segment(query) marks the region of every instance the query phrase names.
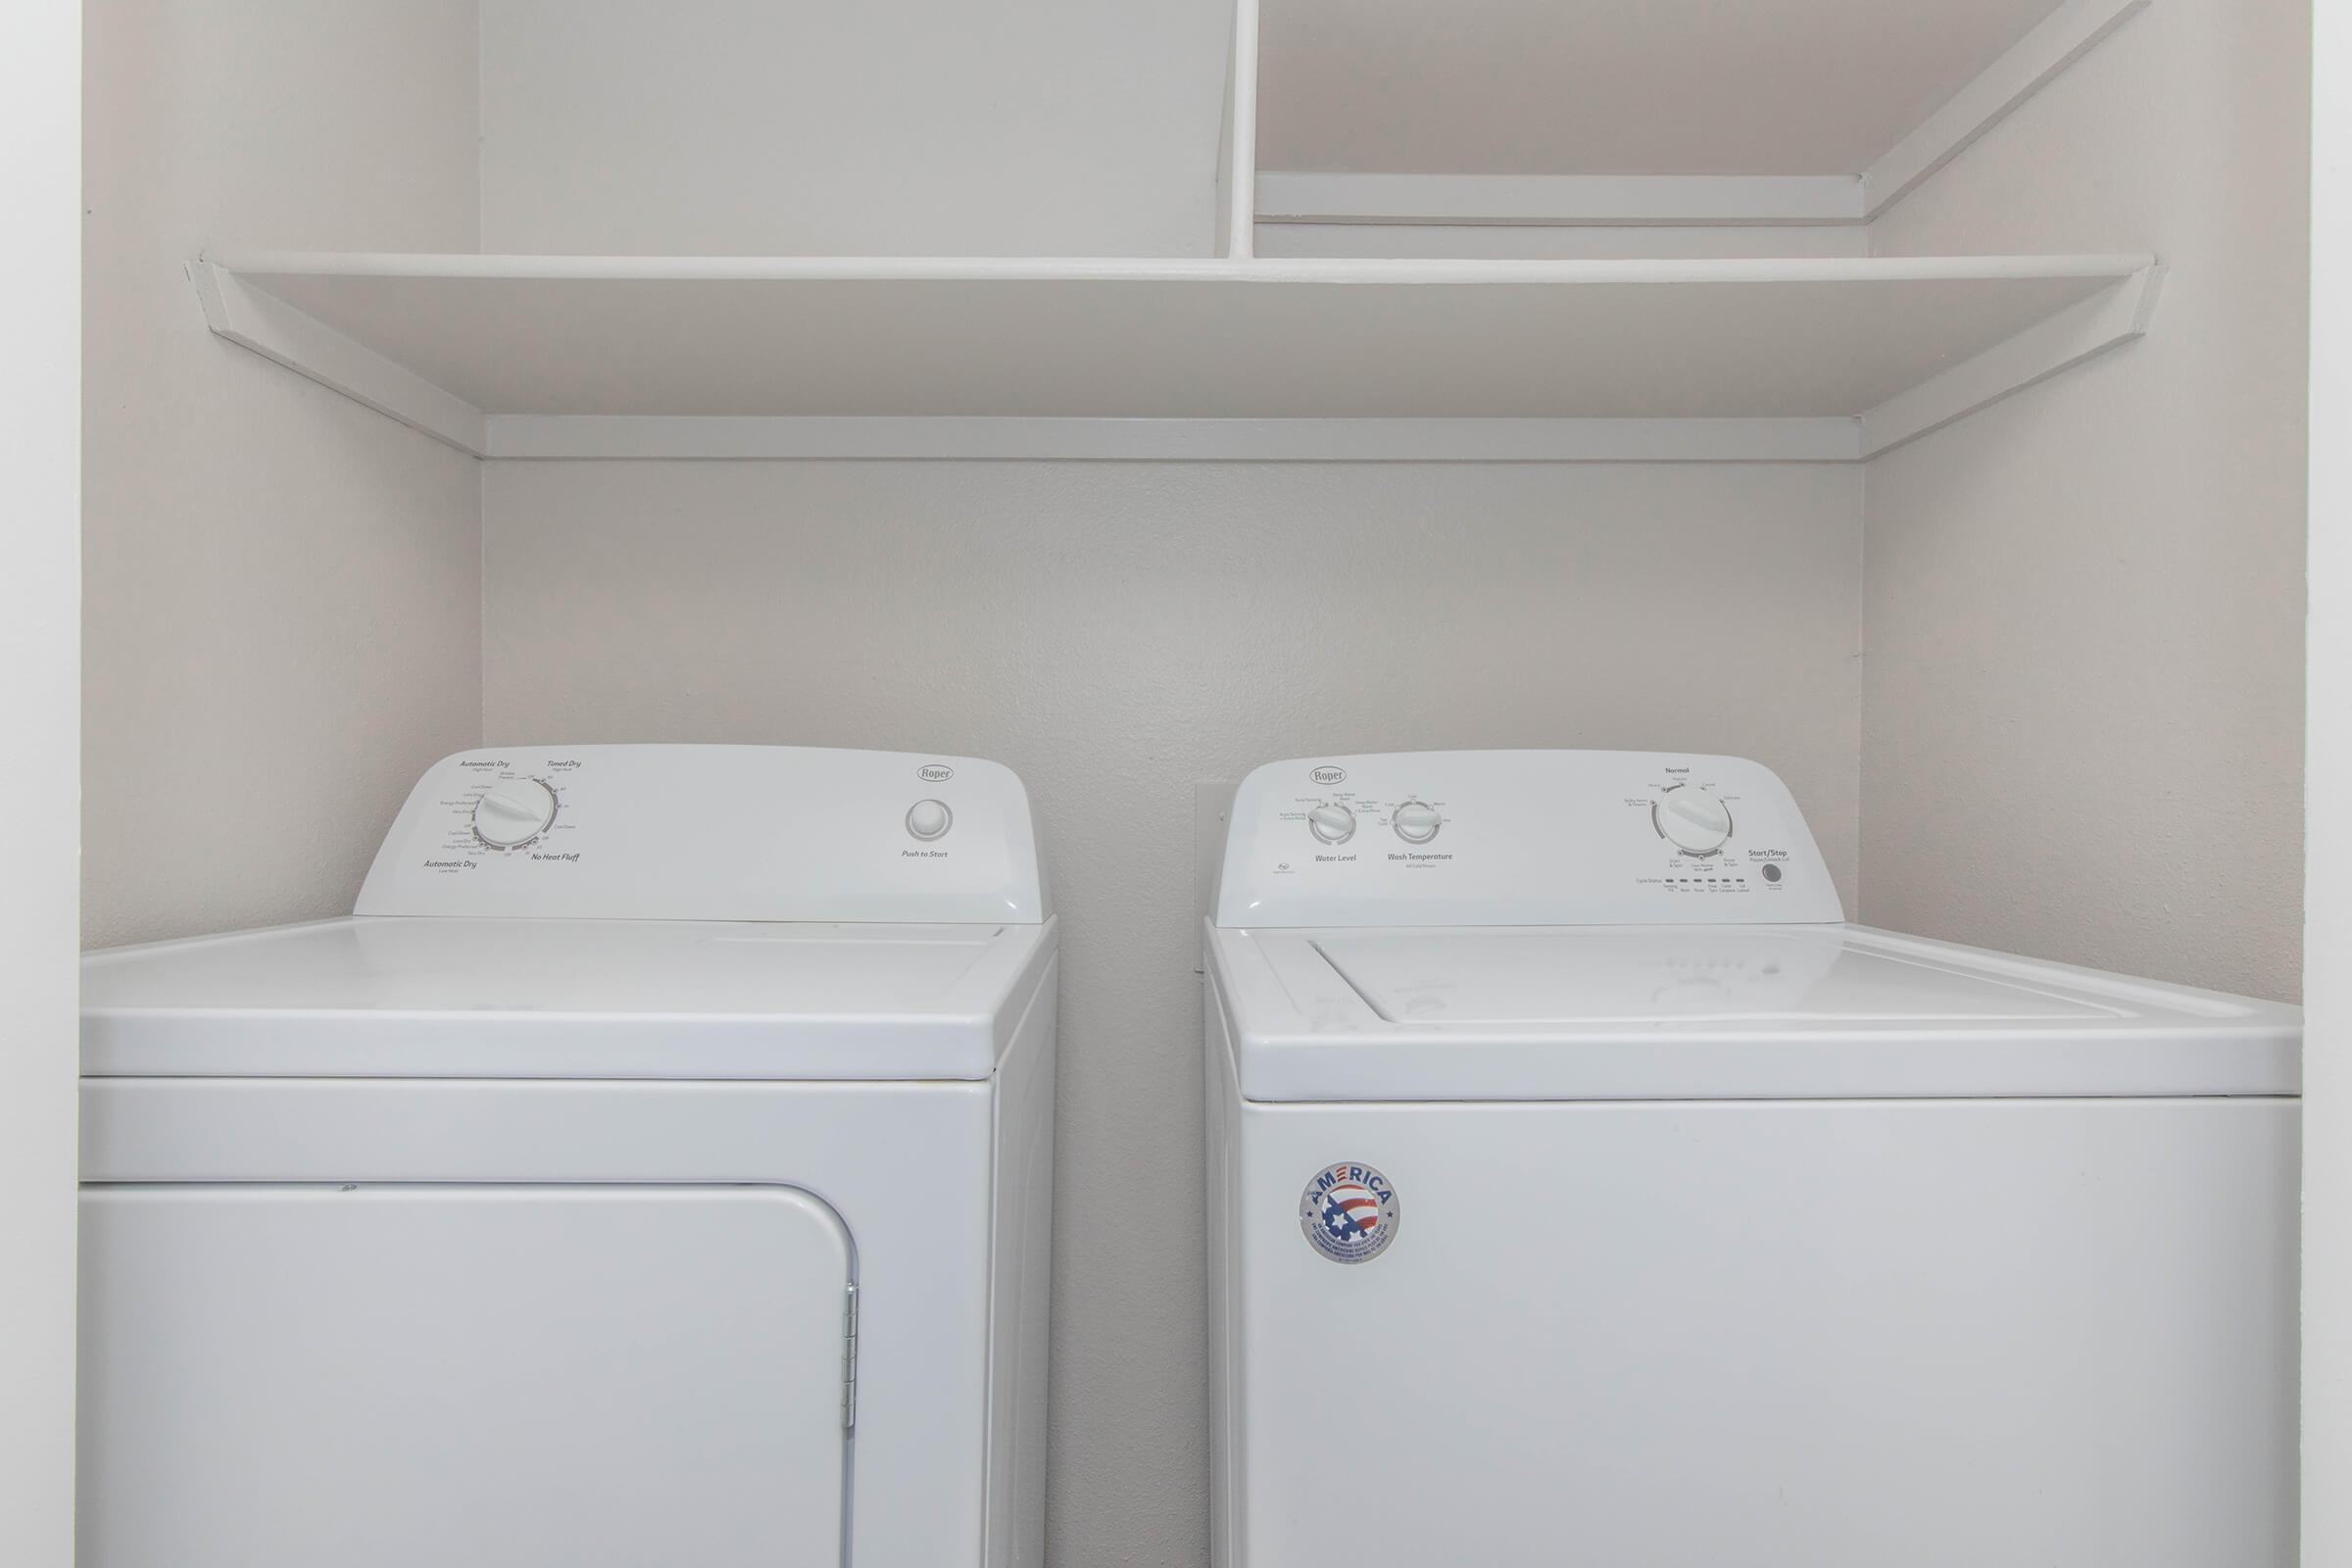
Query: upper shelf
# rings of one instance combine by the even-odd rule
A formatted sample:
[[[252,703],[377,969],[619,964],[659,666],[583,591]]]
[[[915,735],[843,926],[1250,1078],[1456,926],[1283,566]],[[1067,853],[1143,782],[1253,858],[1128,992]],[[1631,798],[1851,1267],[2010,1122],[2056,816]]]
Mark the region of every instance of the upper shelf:
[[[1661,5],[1655,0],[1580,0],[1575,6],[1506,0],[1260,0],[1259,166],[1278,170],[1434,174],[1807,174],[1860,172],[2060,9],[2060,0],[1754,0],[1739,5]]]
[[[482,456],[1665,457],[1857,460],[1917,435],[2144,330],[2159,272],[2148,255],[1566,262],[636,258],[272,254],[206,257],[191,268],[214,330],[466,450]]]
[[[1254,140],[1255,215],[1270,222],[1860,224],[1879,215],[2148,6],[2151,0],[1747,0],[1739,6],[1663,5],[1654,0],[1584,0],[1569,6],[1518,0],[1463,0],[1435,9],[1415,0],[1237,0],[1237,24],[1258,48],[1236,50],[1237,95],[1255,111],[1241,123],[1241,141]]]

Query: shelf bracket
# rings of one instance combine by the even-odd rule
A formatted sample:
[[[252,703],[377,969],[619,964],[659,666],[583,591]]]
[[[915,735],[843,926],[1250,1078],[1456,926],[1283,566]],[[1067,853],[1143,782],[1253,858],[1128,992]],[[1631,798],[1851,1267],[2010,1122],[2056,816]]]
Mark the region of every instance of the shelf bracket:
[[[483,411],[290,305],[252,287],[244,280],[199,256],[186,267],[211,330],[302,375],[477,458],[487,454],[487,421]]]
[[[1875,220],[1967,149],[2151,3],[2147,0],[2067,0],[2064,4],[1862,173],[1865,217]]]
[[[2154,264],[2064,311],[1878,405],[1862,416],[1862,458],[1872,458],[1930,433],[2116,347],[2147,334],[2166,270]]]

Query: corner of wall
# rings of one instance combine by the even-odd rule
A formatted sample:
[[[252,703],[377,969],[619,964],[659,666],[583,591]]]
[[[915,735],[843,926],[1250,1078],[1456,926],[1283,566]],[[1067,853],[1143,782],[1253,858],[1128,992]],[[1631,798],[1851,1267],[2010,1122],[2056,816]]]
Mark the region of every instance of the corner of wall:
[[[2230,991],[2290,998],[2298,992],[2303,640],[2281,608],[2300,602],[2304,532],[2302,393],[2294,375],[2305,340],[2308,6],[2301,0],[2164,0],[2117,31],[1871,225],[1872,253],[2151,251],[2171,276],[2153,331],[1951,426],[1869,461],[1864,469],[1862,857],[1870,920],[1954,940]]]
[[[347,911],[376,837],[422,765],[480,734],[480,506],[472,460],[211,334],[182,274],[185,260],[208,240],[319,249],[466,249],[479,236],[477,0],[371,0],[291,9],[268,0],[167,0],[153,7],[88,7],[84,158],[85,813],[118,826],[83,849],[84,941],[107,945]],[[285,831],[258,843],[219,830],[242,814],[260,776],[296,808]]]

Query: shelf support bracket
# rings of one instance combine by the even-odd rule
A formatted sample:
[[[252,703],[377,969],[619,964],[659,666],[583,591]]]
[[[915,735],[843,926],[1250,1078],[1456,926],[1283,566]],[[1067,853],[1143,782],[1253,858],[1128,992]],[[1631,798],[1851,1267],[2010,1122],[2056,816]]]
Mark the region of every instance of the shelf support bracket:
[[[275,299],[200,256],[186,267],[211,330],[298,373],[474,457],[486,455],[487,421],[481,410],[281,300]]]
[[[2147,267],[2091,297],[1878,405],[1862,416],[1862,457],[1870,459],[1930,433],[2116,347],[2147,334],[2166,271],[2158,265]]]
[[[2147,0],[2069,0],[1862,173],[1865,217],[1875,220],[1967,149],[2151,3]]]

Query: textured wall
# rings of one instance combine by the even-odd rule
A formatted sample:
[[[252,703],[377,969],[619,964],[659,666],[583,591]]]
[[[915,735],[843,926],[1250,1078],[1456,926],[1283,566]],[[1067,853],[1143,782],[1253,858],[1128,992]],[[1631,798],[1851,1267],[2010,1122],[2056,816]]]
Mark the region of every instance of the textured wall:
[[[482,0],[484,248],[516,252],[1117,255],[1205,255],[1213,239],[1216,159],[1231,10],[1202,0],[1026,0],[1015,6],[818,5],[790,0]]]
[[[86,8],[84,454],[84,939],[92,946],[345,912],[389,817],[426,761],[479,739],[478,479],[475,462],[209,333],[182,265],[202,247],[467,249],[475,240],[475,18],[470,0],[160,0]]]
[[[1854,841],[1858,471],[1813,467],[716,464],[503,464],[485,469],[487,739],[760,741],[973,753],[1009,762],[1031,786],[1065,924],[1049,1533],[1059,1568],[1205,1562],[1204,1287],[1199,1189],[1203,1161],[1192,785],[1296,753],[1495,746],[1684,747],[1752,754],[1785,771],[1850,898]]]
[[[2161,0],[1884,219],[1875,237],[1880,253],[2151,249],[2172,269],[2151,337],[1874,463],[1868,469],[1862,914],[1873,923],[2192,983],[2291,999],[2299,987],[2303,637],[2308,8],[2305,0]]]

